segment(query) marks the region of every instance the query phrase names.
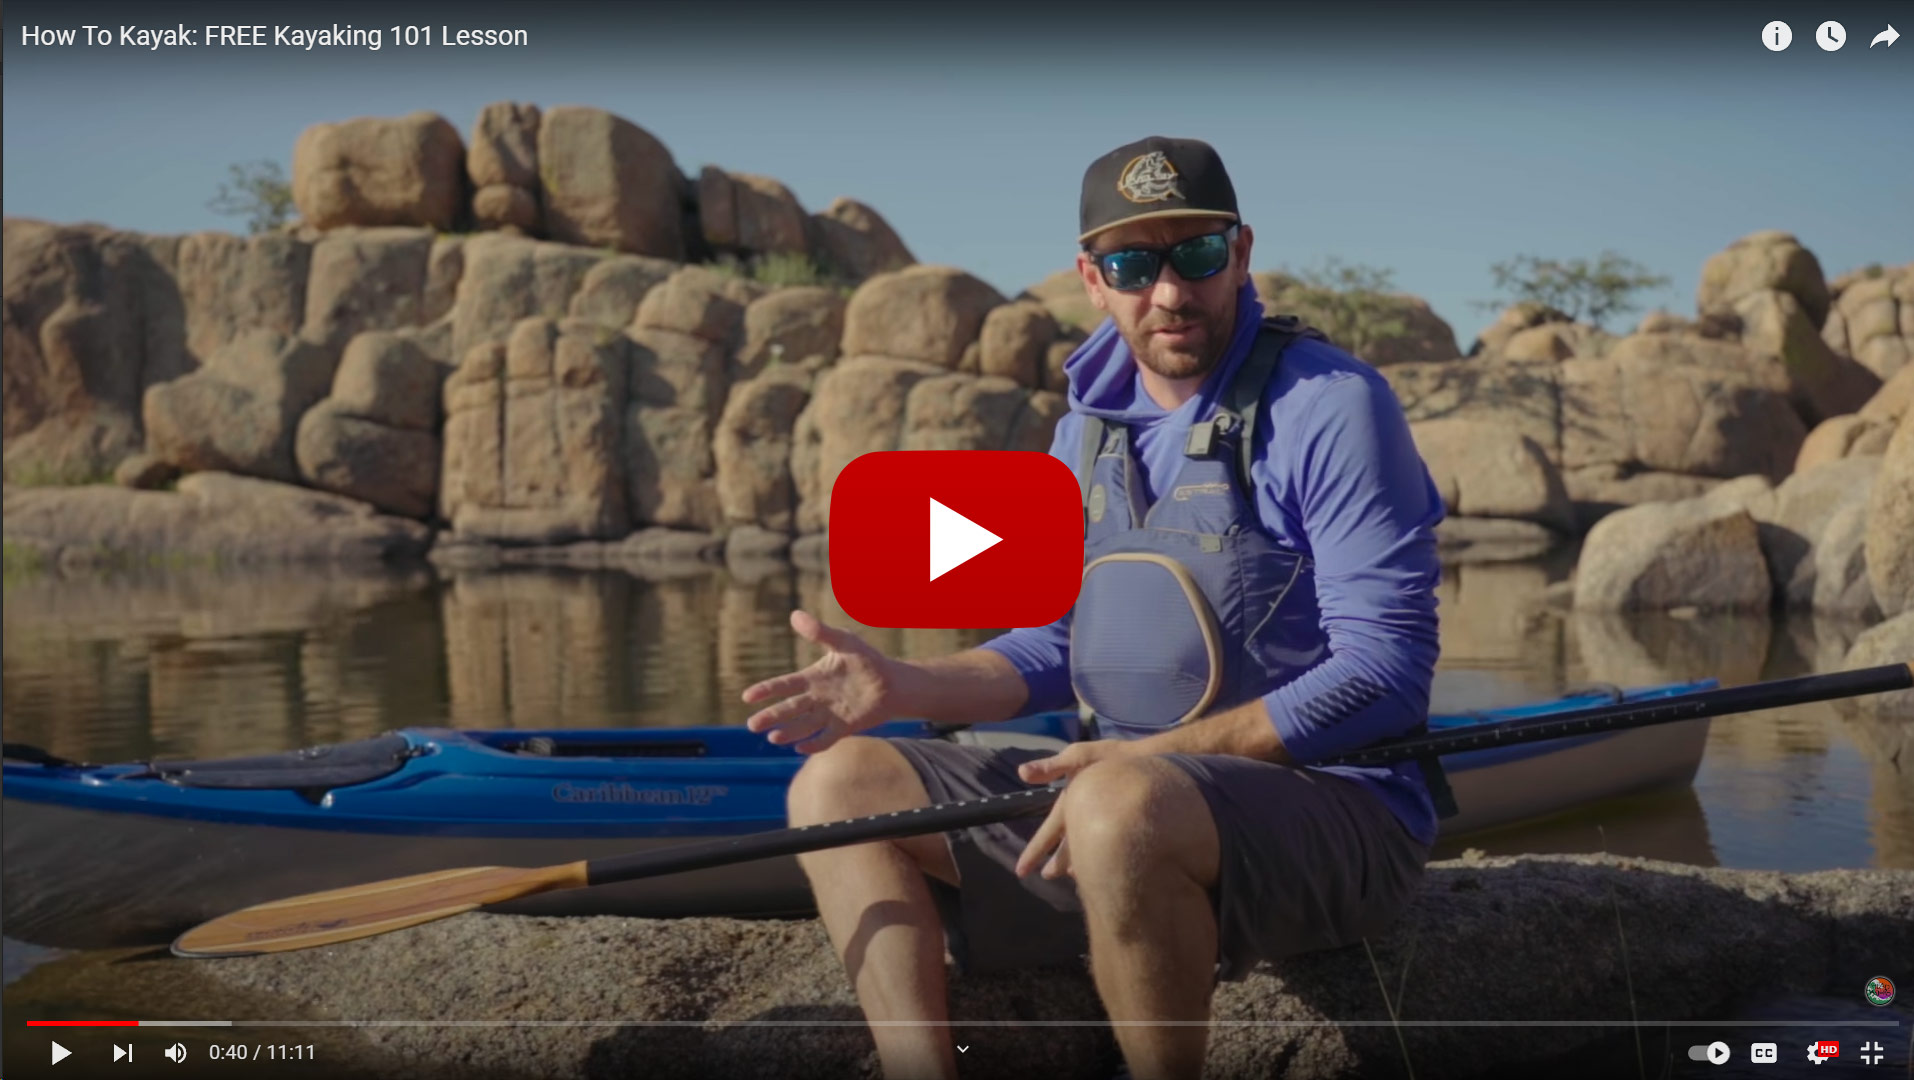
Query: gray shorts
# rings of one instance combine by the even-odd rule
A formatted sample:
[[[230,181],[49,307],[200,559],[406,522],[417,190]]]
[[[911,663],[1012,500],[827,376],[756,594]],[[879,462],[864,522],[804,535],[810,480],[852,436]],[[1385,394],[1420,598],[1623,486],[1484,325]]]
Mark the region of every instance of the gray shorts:
[[[1221,843],[1220,875],[1211,897],[1219,932],[1218,979],[1241,979],[1257,961],[1348,944],[1382,931],[1401,913],[1416,888],[1429,854],[1375,795],[1338,776],[1235,756],[1171,754],[1163,757],[1191,776],[1207,800]],[[1073,881],[1016,877],[1016,859],[1043,820],[1035,816],[945,834],[962,887],[933,882],[953,959],[964,972],[1078,964],[1089,949]],[[934,804],[1029,789],[1016,774],[1017,765],[1050,754],[1040,749],[996,749],[929,740],[893,740],[894,745],[916,769]]]

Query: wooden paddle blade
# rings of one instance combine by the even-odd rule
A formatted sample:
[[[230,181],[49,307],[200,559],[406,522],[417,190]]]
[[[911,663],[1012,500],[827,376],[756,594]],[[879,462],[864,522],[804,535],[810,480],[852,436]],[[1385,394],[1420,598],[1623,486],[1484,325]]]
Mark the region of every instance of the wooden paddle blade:
[[[297,950],[377,935],[540,892],[588,885],[585,862],[537,868],[477,867],[444,870],[293,897],[247,907],[196,926],[175,940],[171,951],[183,957],[241,956]]]

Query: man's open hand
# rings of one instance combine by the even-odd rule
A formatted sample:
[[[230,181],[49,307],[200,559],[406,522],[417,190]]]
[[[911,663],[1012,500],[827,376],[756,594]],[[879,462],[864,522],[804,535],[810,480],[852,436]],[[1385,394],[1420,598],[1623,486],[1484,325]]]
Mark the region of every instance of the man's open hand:
[[[795,610],[789,620],[796,634],[826,650],[825,655],[800,671],[759,682],[743,692],[745,703],[775,702],[753,714],[745,724],[750,731],[766,735],[773,744],[794,746],[800,753],[815,753],[828,748],[841,738],[882,723],[895,715],[896,663],[849,631],[828,627],[810,613]]]

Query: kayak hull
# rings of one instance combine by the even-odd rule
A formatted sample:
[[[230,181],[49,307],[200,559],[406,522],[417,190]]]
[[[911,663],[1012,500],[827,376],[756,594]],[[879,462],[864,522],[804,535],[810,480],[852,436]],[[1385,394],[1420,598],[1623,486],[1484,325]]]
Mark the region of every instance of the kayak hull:
[[[780,828],[784,790],[801,759],[739,729],[566,732],[455,732],[418,729],[403,732],[411,748],[386,775],[324,791],[225,787],[218,771],[159,779],[137,766],[79,767],[7,763],[1,891],[6,936],[40,945],[87,949],[164,943],[192,925],[250,904],[365,882],[466,866],[539,866],[659,848],[701,838]],[[1702,755],[1707,720],[1449,755],[1443,759],[1461,813],[1441,825],[1447,837],[1527,821],[1646,789],[1691,781]],[[543,894],[490,909],[540,915],[783,916],[811,911],[810,891],[794,858],[785,857],[592,888]],[[1052,715],[953,736],[963,742],[1060,746],[1077,734],[1073,718]],[[1608,698],[1586,695],[1514,709],[1431,720],[1434,730],[1600,704]],[[1664,698],[1713,685],[1696,683],[1629,692],[1629,699]],[[881,732],[899,737],[937,737],[923,724],[901,723]],[[515,751],[542,738],[561,752],[533,759]],[[616,754],[620,741],[637,749],[632,757],[591,756],[601,746]]]
[[[683,839],[652,837],[553,838],[389,835],[196,821],[177,817],[103,812],[62,805],[8,799],[5,807],[4,930],[7,937],[62,948],[102,948],[165,943],[190,926],[240,907],[364,882],[468,866],[539,866],[673,846]],[[604,886],[540,894],[491,909],[536,915],[733,916],[800,915],[811,910],[810,892],[794,858],[783,858]]]

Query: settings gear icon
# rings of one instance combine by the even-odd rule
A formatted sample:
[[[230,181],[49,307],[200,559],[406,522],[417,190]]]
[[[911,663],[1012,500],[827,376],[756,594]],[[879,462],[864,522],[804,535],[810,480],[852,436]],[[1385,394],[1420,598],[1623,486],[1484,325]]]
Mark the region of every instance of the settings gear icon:
[[[1811,1043],[1807,1048],[1806,1054],[1809,1061],[1817,1065],[1823,1064],[1827,1059],[1818,1054],[1819,1047],[1818,1043]]]

